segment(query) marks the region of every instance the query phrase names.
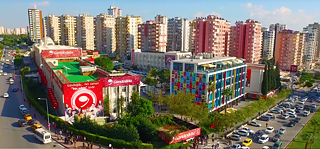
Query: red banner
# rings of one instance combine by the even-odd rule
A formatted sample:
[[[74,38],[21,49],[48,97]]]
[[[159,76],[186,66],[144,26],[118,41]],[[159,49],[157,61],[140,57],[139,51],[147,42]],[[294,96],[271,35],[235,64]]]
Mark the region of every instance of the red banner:
[[[296,73],[298,70],[298,66],[296,65],[291,65],[290,68],[290,72],[292,73]]]
[[[175,135],[172,140],[169,144],[171,144],[183,141],[194,137],[202,135],[201,134],[201,128],[195,128],[197,129],[193,129],[185,132],[180,133]]]
[[[41,53],[42,58],[59,58],[76,57],[80,57],[82,53],[82,50],[80,49],[71,49],[67,50],[43,50]]]
[[[50,88],[48,88],[48,96],[51,102],[54,109],[59,109],[59,105],[57,100],[54,94],[52,89]]]
[[[138,75],[136,76],[131,76],[115,77],[109,77],[99,78],[99,81],[103,82],[103,87],[111,87],[120,86],[135,85],[140,84],[140,76]]]
[[[88,108],[97,107],[98,105],[103,103],[102,85],[99,80],[94,82],[90,82],[74,83],[63,84],[64,101],[64,105],[65,103],[67,109],[71,107],[71,110],[78,110],[80,109],[85,110]]]

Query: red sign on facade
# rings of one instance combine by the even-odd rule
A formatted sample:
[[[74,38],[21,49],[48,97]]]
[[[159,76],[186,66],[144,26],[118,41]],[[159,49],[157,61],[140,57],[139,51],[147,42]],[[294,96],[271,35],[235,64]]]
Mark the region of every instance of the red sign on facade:
[[[138,76],[131,76],[115,77],[111,77],[99,78],[99,81],[103,82],[103,87],[109,87],[120,86],[135,85],[140,84],[140,76],[136,75]]]
[[[80,57],[82,52],[82,50],[80,49],[71,49],[69,50],[45,50],[41,52],[42,59],[43,58],[60,58],[75,57]]]
[[[94,81],[96,82],[91,82],[73,83],[63,84],[64,102],[65,106],[73,110],[77,110],[80,109],[84,110],[88,108],[97,107],[98,104],[102,104],[103,102],[102,83],[101,85],[100,81]]]
[[[290,72],[295,73],[298,71],[298,66],[296,65],[291,65],[290,68]]]
[[[162,131],[157,132],[159,133],[161,139],[170,145],[171,144],[172,144],[186,140],[192,138],[196,137],[201,135],[201,128],[198,128],[194,129],[187,131],[177,134],[172,138],[168,138],[171,136],[169,136],[165,133]]]

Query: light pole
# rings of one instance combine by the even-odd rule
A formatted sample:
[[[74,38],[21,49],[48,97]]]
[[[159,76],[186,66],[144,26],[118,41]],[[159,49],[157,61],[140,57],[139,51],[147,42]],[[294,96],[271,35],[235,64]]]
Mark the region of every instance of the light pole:
[[[48,107],[48,103],[47,98],[37,98],[40,100],[45,100],[46,101],[47,113],[48,129],[50,133],[50,127],[49,116]]]

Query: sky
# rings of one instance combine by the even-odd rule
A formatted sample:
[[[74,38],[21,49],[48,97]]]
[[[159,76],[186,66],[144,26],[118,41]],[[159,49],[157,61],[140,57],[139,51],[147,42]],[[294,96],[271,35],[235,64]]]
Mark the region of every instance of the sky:
[[[244,21],[248,19],[253,19],[261,22],[263,27],[267,27],[271,24],[277,23],[286,24],[289,29],[300,31],[306,26],[314,22],[318,22],[320,14],[319,8],[320,4],[320,0],[256,0],[252,1],[242,0],[46,0],[2,0],[1,3],[2,6],[0,10],[0,26],[4,26],[7,28],[26,27],[28,24],[28,19],[27,8],[33,8],[35,2],[37,5],[37,9],[42,10],[43,16],[44,17],[50,14],[58,15],[67,14],[73,15],[86,14],[95,16],[101,13],[107,13],[107,9],[113,4],[121,9],[123,15],[135,15],[143,17],[143,21],[154,20],[155,15],[159,14],[169,17],[167,18],[180,17],[187,18],[192,21],[196,17],[204,17],[211,14],[219,16],[231,22],[231,26],[237,21]]]

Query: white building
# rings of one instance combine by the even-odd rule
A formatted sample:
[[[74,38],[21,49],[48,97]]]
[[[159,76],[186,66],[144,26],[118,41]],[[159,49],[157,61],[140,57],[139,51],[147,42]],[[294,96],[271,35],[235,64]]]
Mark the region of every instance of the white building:
[[[0,35],[6,34],[5,33],[5,27],[4,26],[0,26]]]
[[[94,17],[90,16],[86,14],[82,14],[77,17],[77,29],[76,36],[77,46],[82,47],[82,49],[87,50],[93,50],[95,49],[94,40]]]
[[[76,21],[76,17],[68,15],[64,15],[60,17],[61,29],[61,43],[62,45],[75,46],[77,45],[75,33],[76,33],[76,28],[77,24]]]
[[[263,54],[262,52],[263,59],[269,59],[273,58],[275,37],[275,31],[273,30],[269,30],[266,28],[262,28],[263,36],[262,41],[263,39],[262,44],[262,50]]]
[[[49,15],[45,17],[46,34],[46,36],[51,38],[55,43],[60,44],[61,32],[60,20],[61,20],[59,16],[51,15]]]
[[[27,34],[26,29],[24,28],[20,28],[20,34]]]
[[[38,10],[35,8],[33,9],[28,9],[29,25],[29,35],[30,39],[34,42],[40,42],[40,41],[44,36],[43,24],[42,15],[42,11]]]
[[[14,31],[15,36],[16,35],[20,35],[21,33],[20,32],[20,28],[15,28]]]
[[[156,68],[159,70],[168,69],[170,68],[170,64],[172,60],[177,60],[185,58],[190,58],[192,54],[191,53],[191,52],[169,51],[171,52],[160,52],[154,51],[140,52],[139,50],[135,50],[134,54],[132,58],[134,66],[137,66],[139,69],[148,70],[151,68]]]
[[[319,30],[320,28],[315,27],[311,25],[307,26],[308,27],[303,28],[303,32],[305,35],[305,45],[303,62],[303,66],[310,69],[314,60],[318,58],[317,54],[319,41],[318,40],[319,36],[318,38]]]
[[[110,8],[108,10],[108,14],[114,17],[115,18],[123,16],[122,15],[122,10],[120,9],[116,6],[110,6]]]
[[[106,14],[99,14],[101,15],[97,15],[95,19],[95,45],[97,50],[99,51],[103,51],[109,55],[107,56],[114,57],[115,57],[116,44],[115,27],[115,19],[113,16]]]
[[[263,64],[257,64],[247,63],[247,72],[246,81],[245,92],[247,93],[247,97],[257,99],[259,99],[259,96],[262,95],[261,90],[261,86],[263,79],[264,67],[266,66]]]
[[[167,51],[183,51],[185,52],[190,51],[189,46],[190,28],[190,21],[185,18],[175,17],[176,18],[169,19],[168,22],[168,28]]]

